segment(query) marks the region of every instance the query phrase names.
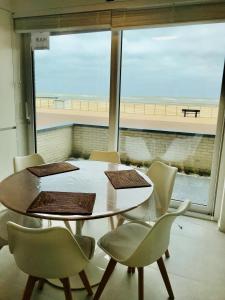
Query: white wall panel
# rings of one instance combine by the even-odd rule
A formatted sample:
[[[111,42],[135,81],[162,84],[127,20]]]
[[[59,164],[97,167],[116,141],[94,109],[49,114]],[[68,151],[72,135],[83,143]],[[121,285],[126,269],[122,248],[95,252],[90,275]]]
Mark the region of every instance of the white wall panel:
[[[17,154],[17,150],[16,129],[5,129],[7,128],[11,128],[15,126],[15,114],[14,95],[14,91],[13,64],[12,55],[13,51],[11,37],[12,39],[12,18],[11,13],[5,10],[0,9],[0,180],[1,180],[13,172],[13,157]]]
[[[12,130],[0,131],[0,180],[1,180],[13,173],[13,157],[16,156],[17,152],[16,133],[16,129]]]
[[[11,14],[8,12],[0,9],[0,128],[9,127],[15,126],[15,118],[14,95],[13,72],[12,49],[11,33],[12,23]]]

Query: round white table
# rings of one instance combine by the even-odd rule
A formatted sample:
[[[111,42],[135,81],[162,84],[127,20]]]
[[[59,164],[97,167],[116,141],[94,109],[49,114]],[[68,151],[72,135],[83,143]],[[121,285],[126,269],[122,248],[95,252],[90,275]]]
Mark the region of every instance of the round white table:
[[[135,208],[147,201],[153,192],[153,184],[147,176],[139,172],[152,186],[148,187],[138,188],[114,189],[104,171],[116,171],[133,169],[125,165],[94,161],[83,161],[70,161],[68,162],[80,168],[79,170],[42,177],[37,177],[25,169],[8,177],[0,183],[0,202],[10,209],[16,212],[38,218],[46,219],[59,220],[66,222],[71,221],[88,220],[113,216]],[[28,208],[41,191],[79,192],[92,193],[96,193],[96,197],[92,215],[68,215],[27,213]],[[96,267],[95,257],[85,270],[92,286],[98,284],[105,269]],[[71,279],[71,284],[72,288],[83,288],[82,282],[76,279],[74,285]],[[78,221],[78,233],[82,232]]]

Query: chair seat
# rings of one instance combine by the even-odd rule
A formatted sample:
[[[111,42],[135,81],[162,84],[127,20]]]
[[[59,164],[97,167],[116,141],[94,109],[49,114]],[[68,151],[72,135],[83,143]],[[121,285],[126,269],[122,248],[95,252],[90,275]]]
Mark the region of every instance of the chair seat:
[[[5,245],[8,244],[7,222],[10,221],[28,228],[38,228],[42,227],[42,221],[39,219],[26,216],[20,214],[5,208],[4,210],[0,211],[0,238],[5,241]]]
[[[128,223],[120,226],[116,229],[108,233],[101,238],[98,242],[99,247],[101,248],[115,260],[121,262],[121,263],[129,258],[133,254],[135,250],[138,246],[143,240],[149,232],[150,226],[131,222],[133,223]]]
[[[86,256],[87,258],[91,259],[93,256],[95,248],[95,242],[94,238],[86,236],[83,236],[75,235],[75,238],[83,252]]]

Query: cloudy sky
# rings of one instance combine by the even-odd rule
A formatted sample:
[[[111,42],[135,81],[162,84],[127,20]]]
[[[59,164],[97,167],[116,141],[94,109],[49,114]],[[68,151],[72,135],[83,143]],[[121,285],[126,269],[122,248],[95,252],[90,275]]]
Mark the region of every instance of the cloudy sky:
[[[205,98],[219,99],[225,54],[225,24],[194,25],[164,28],[158,28],[124,31],[123,36],[122,81],[122,96],[130,97],[147,96],[182,97]],[[66,94],[108,96],[109,92],[110,60],[110,46],[111,32],[100,32],[98,33],[91,33],[55,36],[50,37],[50,50],[35,51],[35,62],[36,88],[37,94]]]

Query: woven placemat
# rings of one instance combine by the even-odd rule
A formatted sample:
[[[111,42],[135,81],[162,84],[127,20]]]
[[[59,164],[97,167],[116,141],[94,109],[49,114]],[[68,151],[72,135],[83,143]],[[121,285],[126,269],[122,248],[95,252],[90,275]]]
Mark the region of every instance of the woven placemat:
[[[42,177],[56,174],[61,173],[68,172],[72,171],[79,170],[79,168],[69,163],[65,162],[60,162],[58,163],[54,163],[37,166],[27,168],[31,173],[39,177]]]
[[[84,215],[92,215],[93,208],[95,201],[96,194],[92,193],[82,193],[64,192],[42,191],[35,199],[27,210],[28,213],[42,213],[53,214]]]
[[[113,186],[114,186],[115,189],[132,188],[146,187],[150,187],[152,185],[146,181],[137,171],[133,170],[122,170],[120,171],[105,171],[105,173]]]

